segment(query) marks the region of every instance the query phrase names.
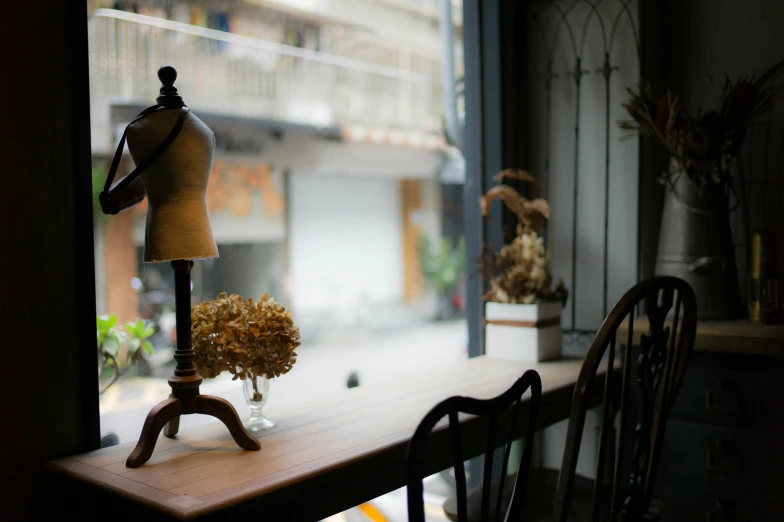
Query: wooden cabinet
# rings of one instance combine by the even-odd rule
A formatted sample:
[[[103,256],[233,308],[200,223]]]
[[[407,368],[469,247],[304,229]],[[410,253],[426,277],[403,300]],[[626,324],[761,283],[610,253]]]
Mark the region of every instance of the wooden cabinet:
[[[679,521],[688,522],[764,522],[781,520],[784,512],[784,499],[780,496],[763,495],[738,488],[702,483],[693,481],[686,484],[682,481],[659,478],[656,485],[656,496],[665,500],[661,522]]]
[[[695,521],[706,522],[784,522],[784,325],[754,325],[743,320],[732,322],[698,322],[694,352],[669,420],[654,494],[664,502],[661,522]],[[635,343],[639,342],[639,335],[647,330],[646,318],[635,318]],[[618,335],[623,340],[627,334],[622,326]]]
[[[744,321],[736,323],[704,323],[699,325],[694,353],[668,424],[663,453],[654,494],[664,502],[662,521],[702,521],[711,522],[784,521],[784,326],[750,325]]]
[[[665,449],[659,469],[659,477],[677,481],[689,482],[693,479],[712,484],[751,489],[763,493],[780,494],[784,493],[784,449],[780,434],[741,427],[723,426],[672,419],[668,422]]]

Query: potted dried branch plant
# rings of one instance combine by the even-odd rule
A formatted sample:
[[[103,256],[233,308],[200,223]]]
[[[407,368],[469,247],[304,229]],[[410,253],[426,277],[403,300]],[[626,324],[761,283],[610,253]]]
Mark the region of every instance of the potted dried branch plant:
[[[694,289],[697,297],[699,318],[716,320],[731,319],[741,314],[740,292],[729,215],[739,204],[737,187],[738,155],[749,127],[772,110],[784,84],[784,60],[775,65],[759,77],[742,77],[733,81],[728,78],[719,86],[716,109],[689,111],[674,92],[668,89],[657,92],[649,83],[643,83],[637,91],[629,90],[630,98],[623,106],[631,118],[618,123],[631,136],[653,136],[670,156],[670,166],[662,175],[661,182],[666,187],[655,272],[660,275],[673,275],[686,280]]]
[[[485,294],[485,352],[492,356],[537,362],[557,358],[561,353],[561,311],[569,294],[560,278],[554,286],[550,266],[550,253],[545,246],[542,231],[550,213],[549,204],[543,199],[528,200],[510,185],[499,184],[489,189],[480,199],[481,213],[489,220],[489,207],[492,200],[499,199],[518,219],[514,240],[496,251],[488,245],[484,246],[479,262],[480,271],[489,288]],[[506,178],[531,182],[536,179],[525,170],[507,169],[497,174],[493,179],[501,184]]]
[[[192,341],[195,354],[195,364],[200,375],[205,378],[214,378],[226,370],[233,375],[232,380],[242,379],[245,398],[251,410],[250,417],[243,423],[251,431],[273,428],[276,423],[265,417],[262,410],[267,401],[270,380],[290,371],[297,358],[295,350],[300,344],[300,333],[289,312],[266,293],[258,300],[223,292],[216,299],[205,301],[192,307]]]

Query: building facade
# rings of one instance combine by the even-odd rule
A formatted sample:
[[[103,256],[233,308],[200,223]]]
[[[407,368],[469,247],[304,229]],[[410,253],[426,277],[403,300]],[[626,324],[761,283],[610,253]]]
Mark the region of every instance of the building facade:
[[[256,298],[266,291],[292,309],[306,339],[331,330],[398,326],[434,317],[439,299],[420,274],[421,234],[436,243],[445,232],[456,239],[461,228],[459,176],[454,180],[454,149],[447,144],[442,127],[442,48],[436,3],[398,0],[350,0],[160,1],[118,2],[95,0],[89,2],[91,117],[94,176],[99,183],[124,126],[158,95],[157,67],[168,63],[178,70],[177,86],[186,103],[216,134],[216,155],[208,191],[208,203],[220,258],[198,262],[194,270],[194,301],[213,298],[222,290]],[[124,321],[139,316],[160,320],[174,305],[166,266],[141,263],[145,204],[130,211],[98,222],[96,233],[97,300],[99,313],[115,313]],[[460,55],[458,23],[455,50]]]

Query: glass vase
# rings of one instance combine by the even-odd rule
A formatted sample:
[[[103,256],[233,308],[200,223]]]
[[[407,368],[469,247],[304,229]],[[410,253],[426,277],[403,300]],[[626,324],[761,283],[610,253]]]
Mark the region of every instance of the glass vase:
[[[251,431],[259,431],[269,429],[275,426],[275,422],[266,418],[263,413],[263,408],[267,401],[269,391],[270,379],[263,376],[257,376],[249,371],[243,381],[243,388],[246,401],[250,408],[251,414],[243,423],[246,428]]]

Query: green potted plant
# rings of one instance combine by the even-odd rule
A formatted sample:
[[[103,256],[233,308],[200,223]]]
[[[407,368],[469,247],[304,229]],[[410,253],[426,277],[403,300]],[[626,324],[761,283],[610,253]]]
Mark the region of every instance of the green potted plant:
[[[111,314],[96,316],[97,350],[99,379],[101,383],[99,387],[99,394],[103,393],[129,370],[142,361],[145,353],[149,355],[154,354],[154,348],[148,339],[154,332],[154,323],[140,319],[134,322],[129,322],[122,326],[117,326],[117,315]]]
[[[438,292],[439,304],[438,319],[450,319],[454,317],[457,311],[453,301],[459,284],[465,273],[465,246],[464,239],[460,238],[456,246],[450,238],[440,238],[434,247],[427,235],[422,232],[419,237],[419,247],[420,271],[426,283]]]

